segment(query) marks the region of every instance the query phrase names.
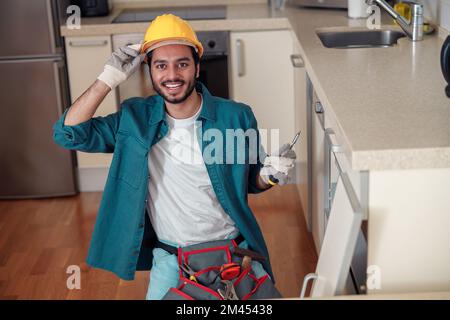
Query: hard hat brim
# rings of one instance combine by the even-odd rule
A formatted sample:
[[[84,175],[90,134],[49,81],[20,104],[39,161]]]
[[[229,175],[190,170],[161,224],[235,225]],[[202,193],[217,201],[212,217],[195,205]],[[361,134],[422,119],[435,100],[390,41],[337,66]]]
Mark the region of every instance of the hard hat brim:
[[[143,53],[147,54],[151,51],[157,48],[167,45],[176,44],[180,44],[189,46],[194,47],[200,58],[202,56],[203,52],[203,48],[201,44],[202,43],[194,43],[185,39],[185,38],[174,37],[172,38],[167,38],[144,43],[141,48],[141,53]]]

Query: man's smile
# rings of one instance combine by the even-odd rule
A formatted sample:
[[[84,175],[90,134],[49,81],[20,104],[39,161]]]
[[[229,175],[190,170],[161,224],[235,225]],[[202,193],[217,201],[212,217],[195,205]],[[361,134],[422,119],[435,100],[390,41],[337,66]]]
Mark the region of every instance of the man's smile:
[[[162,86],[166,89],[171,93],[176,93],[180,91],[185,82],[183,81],[177,81],[173,82],[166,82],[162,83]]]

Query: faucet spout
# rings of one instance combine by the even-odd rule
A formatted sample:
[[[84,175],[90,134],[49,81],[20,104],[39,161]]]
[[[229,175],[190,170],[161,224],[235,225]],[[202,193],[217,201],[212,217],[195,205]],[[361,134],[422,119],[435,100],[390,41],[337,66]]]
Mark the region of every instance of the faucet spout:
[[[407,1],[402,2],[411,6],[411,19],[412,20],[408,21],[402,16],[398,13],[384,0],[366,0],[366,5],[372,5],[376,4],[383,9],[397,22],[407,35],[412,41],[419,41],[423,39],[423,5],[419,3]]]

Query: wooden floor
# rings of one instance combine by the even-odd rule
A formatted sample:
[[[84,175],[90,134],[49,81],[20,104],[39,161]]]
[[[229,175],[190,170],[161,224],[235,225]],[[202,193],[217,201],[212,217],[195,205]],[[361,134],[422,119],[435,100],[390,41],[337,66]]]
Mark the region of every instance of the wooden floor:
[[[74,197],[34,200],[0,201],[0,299],[144,299],[148,284],[149,272],[137,272],[135,281],[123,281],[110,272],[87,267],[84,263],[102,193],[82,193]],[[301,210],[300,201],[294,185],[282,187],[275,187],[261,194],[249,196],[249,203],[261,226],[270,252],[273,269],[279,290],[286,297],[298,296],[303,278],[307,273],[314,271],[317,259],[311,236],[307,231]],[[68,290],[66,284],[69,275],[66,271],[69,265],[79,265],[81,269],[81,289]]]

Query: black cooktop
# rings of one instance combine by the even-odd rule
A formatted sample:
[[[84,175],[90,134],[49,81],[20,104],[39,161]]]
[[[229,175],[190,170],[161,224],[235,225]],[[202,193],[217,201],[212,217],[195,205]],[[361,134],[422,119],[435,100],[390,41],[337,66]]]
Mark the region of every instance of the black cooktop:
[[[185,20],[199,20],[222,19],[226,19],[226,6],[199,6],[197,7],[178,7],[156,8],[134,9],[125,9],[118,17],[113,20],[113,23],[147,22],[154,20],[158,16],[162,14],[169,13],[176,15]]]

